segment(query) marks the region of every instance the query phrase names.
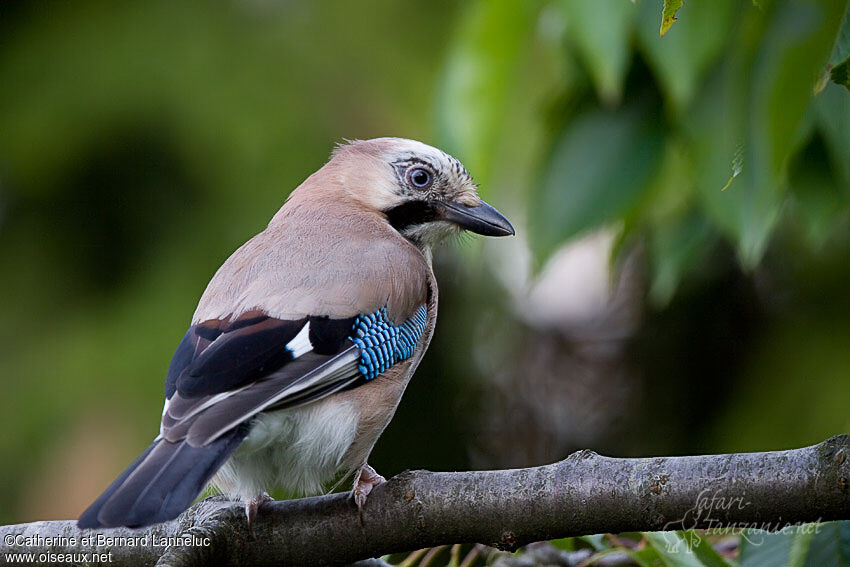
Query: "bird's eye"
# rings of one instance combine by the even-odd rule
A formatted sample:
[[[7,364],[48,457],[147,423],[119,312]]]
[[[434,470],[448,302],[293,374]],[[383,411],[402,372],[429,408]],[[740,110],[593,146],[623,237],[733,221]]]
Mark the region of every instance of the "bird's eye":
[[[413,167],[407,171],[407,178],[410,184],[418,188],[426,188],[432,184],[432,173],[423,167]]]

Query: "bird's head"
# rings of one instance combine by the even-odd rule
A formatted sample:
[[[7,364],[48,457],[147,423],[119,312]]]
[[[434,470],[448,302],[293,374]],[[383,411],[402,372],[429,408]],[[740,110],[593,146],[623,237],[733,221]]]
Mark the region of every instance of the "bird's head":
[[[505,236],[515,234],[512,225],[501,213],[480,199],[471,176],[457,159],[438,149],[416,141],[398,138],[379,138],[375,139],[350,142],[337,148],[330,163],[339,173],[339,179],[345,192],[364,206],[386,217],[387,221],[404,236],[418,245],[432,246],[447,237],[465,230],[488,236]]]

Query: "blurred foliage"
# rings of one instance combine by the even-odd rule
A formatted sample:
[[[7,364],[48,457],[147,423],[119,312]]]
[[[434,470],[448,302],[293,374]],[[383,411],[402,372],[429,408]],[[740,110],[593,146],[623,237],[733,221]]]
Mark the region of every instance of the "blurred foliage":
[[[831,80],[846,87],[850,91],[850,28],[847,24],[850,12],[850,6],[844,16],[844,22],[830,58],[829,65],[831,68],[830,76]]]
[[[612,0],[606,2],[538,4],[537,17],[528,17],[528,3],[477,3],[467,16],[469,30],[490,25],[490,35],[528,38],[524,59],[500,58],[497,92],[493,93],[493,72],[456,81],[452,70],[493,66],[489,49],[479,53],[480,64],[469,60],[482,44],[476,34],[462,34],[449,60],[444,101],[439,110],[446,124],[454,125],[458,116],[467,116],[466,134],[445,137],[451,149],[461,155],[491,154],[499,142],[512,147],[523,143],[514,126],[502,120],[506,104],[532,105],[542,126],[528,126],[520,134],[545,138],[530,166],[540,180],[527,200],[529,237],[540,266],[566,239],[593,228],[620,221],[625,229],[624,238],[646,233],[673,236],[646,240],[653,263],[653,297],[668,302],[680,279],[719,236],[732,243],[744,268],[753,269],[760,261],[784,208],[794,200],[804,209],[799,213],[814,236],[834,224],[835,216],[824,217],[824,202],[810,202],[805,196],[812,175],[817,177],[819,192],[832,194],[830,213],[845,212],[850,178],[847,174],[847,129],[837,133],[835,122],[846,119],[849,99],[832,84],[816,97],[813,92],[831,59],[845,59],[847,26],[838,34],[848,5],[844,0],[770,2],[760,8],[733,0],[690,3],[679,12],[681,21],[662,39],[648,25],[658,17],[658,3],[645,0],[634,3]],[[535,87],[520,90],[527,64],[539,57],[542,49],[557,62],[552,73],[535,72]],[[801,164],[798,158],[820,143],[828,157],[815,167]],[[645,61],[652,75],[628,73],[632,57]],[[492,180],[499,167],[477,162],[476,170]],[[664,3],[664,27],[682,3]],[[705,224],[702,238],[675,238]],[[598,103],[586,98],[588,84],[596,88]],[[490,107],[476,103],[484,99],[503,101]]]
[[[731,567],[736,564],[737,538],[703,532],[672,532],[630,533],[617,535],[605,534],[567,538],[528,545],[513,553],[505,552],[482,545],[457,545],[418,550],[409,554],[400,554],[384,557],[388,563],[402,567],[435,567],[439,565],[471,567],[489,566],[498,567],[532,567],[536,566],[581,567],[596,565],[647,567]]]
[[[841,405],[850,395],[848,350],[850,310],[843,290],[849,281],[848,198],[850,186],[850,93],[835,83],[823,83],[829,65],[846,57],[847,3],[843,1],[690,1],[677,12],[678,21],[662,39],[658,34],[659,2],[534,3],[536,10],[529,16],[529,2],[476,2],[464,10],[448,56],[437,111],[444,147],[460,156],[484,156],[473,170],[492,202],[511,203],[526,215],[518,233],[530,246],[538,274],[548,266],[553,254],[574,239],[603,228],[618,234],[618,254],[638,248],[646,259],[650,311],[635,338],[634,358],[651,391],[643,411],[655,419],[643,424],[645,450],[731,450],[807,444],[850,427]],[[523,39],[508,58],[490,59],[479,34]],[[608,31],[593,32],[606,24],[621,31],[615,39],[599,41]],[[459,69],[473,70],[459,82]],[[796,420],[777,408],[796,412]],[[494,68],[500,77],[494,92]]]
[[[402,567],[464,566],[529,567],[540,565],[570,567],[588,567],[594,565],[612,565],[627,567],[843,567],[850,565],[850,521],[786,526],[780,533],[754,529],[679,531],[596,535],[568,538],[532,544],[511,554],[481,545],[457,545],[418,550],[409,554],[400,554],[384,557],[388,563]]]

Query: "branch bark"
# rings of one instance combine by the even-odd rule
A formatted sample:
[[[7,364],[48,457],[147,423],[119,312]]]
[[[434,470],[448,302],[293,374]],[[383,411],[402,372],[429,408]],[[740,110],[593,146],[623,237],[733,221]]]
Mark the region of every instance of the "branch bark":
[[[0,526],[0,563],[8,552],[51,553],[112,553],[111,560],[122,565],[287,565],[342,564],[390,553],[459,542],[479,542],[510,550],[530,542],[584,534],[703,528],[757,528],[775,530],[797,523],[850,519],[850,436],[842,435],[803,449],[757,453],[653,458],[612,458],[581,450],[552,465],[523,469],[454,473],[404,472],[372,491],[360,523],[356,508],[345,493],[270,503],[262,507],[255,524],[255,538],[248,533],[242,505],[214,497],[197,504],[174,521],[143,530],[114,529],[81,532],[71,520]],[[128,545],[96,545],[96,537],[131,538]]]

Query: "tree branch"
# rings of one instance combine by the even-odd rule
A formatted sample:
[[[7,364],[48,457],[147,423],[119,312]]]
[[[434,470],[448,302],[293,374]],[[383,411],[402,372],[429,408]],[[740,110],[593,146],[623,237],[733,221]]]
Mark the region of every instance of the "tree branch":
[[[395,552],[461,542],[481,542],[508,550],[535,541],[585,534],[701,528],[758,528],[774,530],[796,523],[850,519],[850,436],[842,435],[807,448],[762,453],[625,459],[604,457],[589,451],[579,451],[560,462],[535,468],[455,473],[404,472],[374,490],[368,500],[361,525],[356,508],[345,493],[272,503],[262,507],[255,524],[255,538],[248,534],[242,504],[214,497],[197,504],[174,521],[139,531],[123,529],[80,531],[71,520],[0,526],[0,552],[65,553],[112,553],[112,561],[128,566],[145,565],[191,566],[208,564],[279,565],[340,564]],[[98,546],[82,537],[130,537],[129,545]],[[32,537],[76,539],[58,541],[28,540]],[[166,538],[181,538],[165,548]]]

